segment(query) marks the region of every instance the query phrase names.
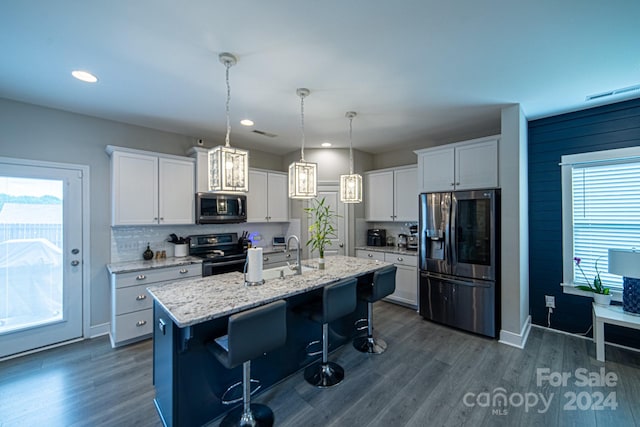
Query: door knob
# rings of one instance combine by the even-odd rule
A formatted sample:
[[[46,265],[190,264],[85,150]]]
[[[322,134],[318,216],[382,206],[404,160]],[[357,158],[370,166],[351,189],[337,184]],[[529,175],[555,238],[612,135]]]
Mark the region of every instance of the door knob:
[[[71,253],[75,255],[79,253],[79,249],[75,248],[71,250]]]
[[[71,260],[71,266],[75,266],[74,267],[79,265],[81,263],[77,260],[73,260],[72,262]]]

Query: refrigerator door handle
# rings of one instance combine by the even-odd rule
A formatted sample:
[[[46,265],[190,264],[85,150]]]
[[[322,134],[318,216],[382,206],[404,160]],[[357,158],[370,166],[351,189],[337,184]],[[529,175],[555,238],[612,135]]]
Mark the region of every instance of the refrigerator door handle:
[[[456,223],[457,221],[456,216],[457,204],[457,200],[454,193],[451,193],[451,197],[449,202],[448,223],[449,235],[448,242],[450,259],[449,264],[451,268],[450,272],[455,275],[457,261],[456,250]]]

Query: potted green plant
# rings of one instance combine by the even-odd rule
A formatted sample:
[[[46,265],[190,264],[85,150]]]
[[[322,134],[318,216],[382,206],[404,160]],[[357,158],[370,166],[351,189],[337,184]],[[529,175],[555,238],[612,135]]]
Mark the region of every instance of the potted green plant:
[[[312,250],[318,250],[319,254],[319,268],[324,270],[324,251],[326,246],[331,244],[331,238],[336,238],[335,229],[333,223],[333,219],[338,216],[326,202],[325,197],[320,200],[314,199],[311,207],[305,209],[310,220],[309,229],[309,239],[306,244]]]
[[[599,305],[609,305],[611,301],[610,289],[602,284],[598,268],[598,262],[599,258],[595,261],[596,276],[594,277],[593,284],[588,280],[585,273],[580,265],[581,259],[577,257],[574,257],[574,261],[581,272],[587,284],[588,285],[577,285],[575,288],[593,293],[594,302]]]

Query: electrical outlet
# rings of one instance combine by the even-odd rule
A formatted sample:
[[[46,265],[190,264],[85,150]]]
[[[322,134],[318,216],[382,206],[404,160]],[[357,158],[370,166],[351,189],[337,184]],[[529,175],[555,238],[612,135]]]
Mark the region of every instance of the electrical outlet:
[[[546,307],[551,308],[555,308],[555,298],[556,297],[552,296],[545,295],[545,299]]]

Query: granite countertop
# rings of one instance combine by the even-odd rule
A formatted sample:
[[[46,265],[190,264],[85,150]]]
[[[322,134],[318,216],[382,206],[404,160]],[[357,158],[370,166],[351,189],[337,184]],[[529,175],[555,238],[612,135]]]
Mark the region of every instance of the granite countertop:
[[[391,253],[395,254],[404,255],[418,255],[418,250],[408,250],[403,248],[399,248],[396,246],[361,246],[354,249],[359,250],[363,250],[375,252]]]
[[[192,264],[202,263],[202,259],[200,258],[189,256],[184,257],[170,257],[162,259],[142,260],[129,261],[107,264],[108,273],[124,273],[144,270]]]
[[[326,268],[322,270],[317,269],[318,260],[306,260],[304,264],[315,269],[304,272],[302,275],[294,275],[268,280],[261,286],[245,286],[242,274],[236,272],[193,279],[187,279],[162,285],[151,286],[147,289],[156,301],[161,305],[178,327],[186,327],[228,315],[271,302],[313,290],[341,279],[368,273],[393,264],[381,261],[342,256],[326,257]]]

